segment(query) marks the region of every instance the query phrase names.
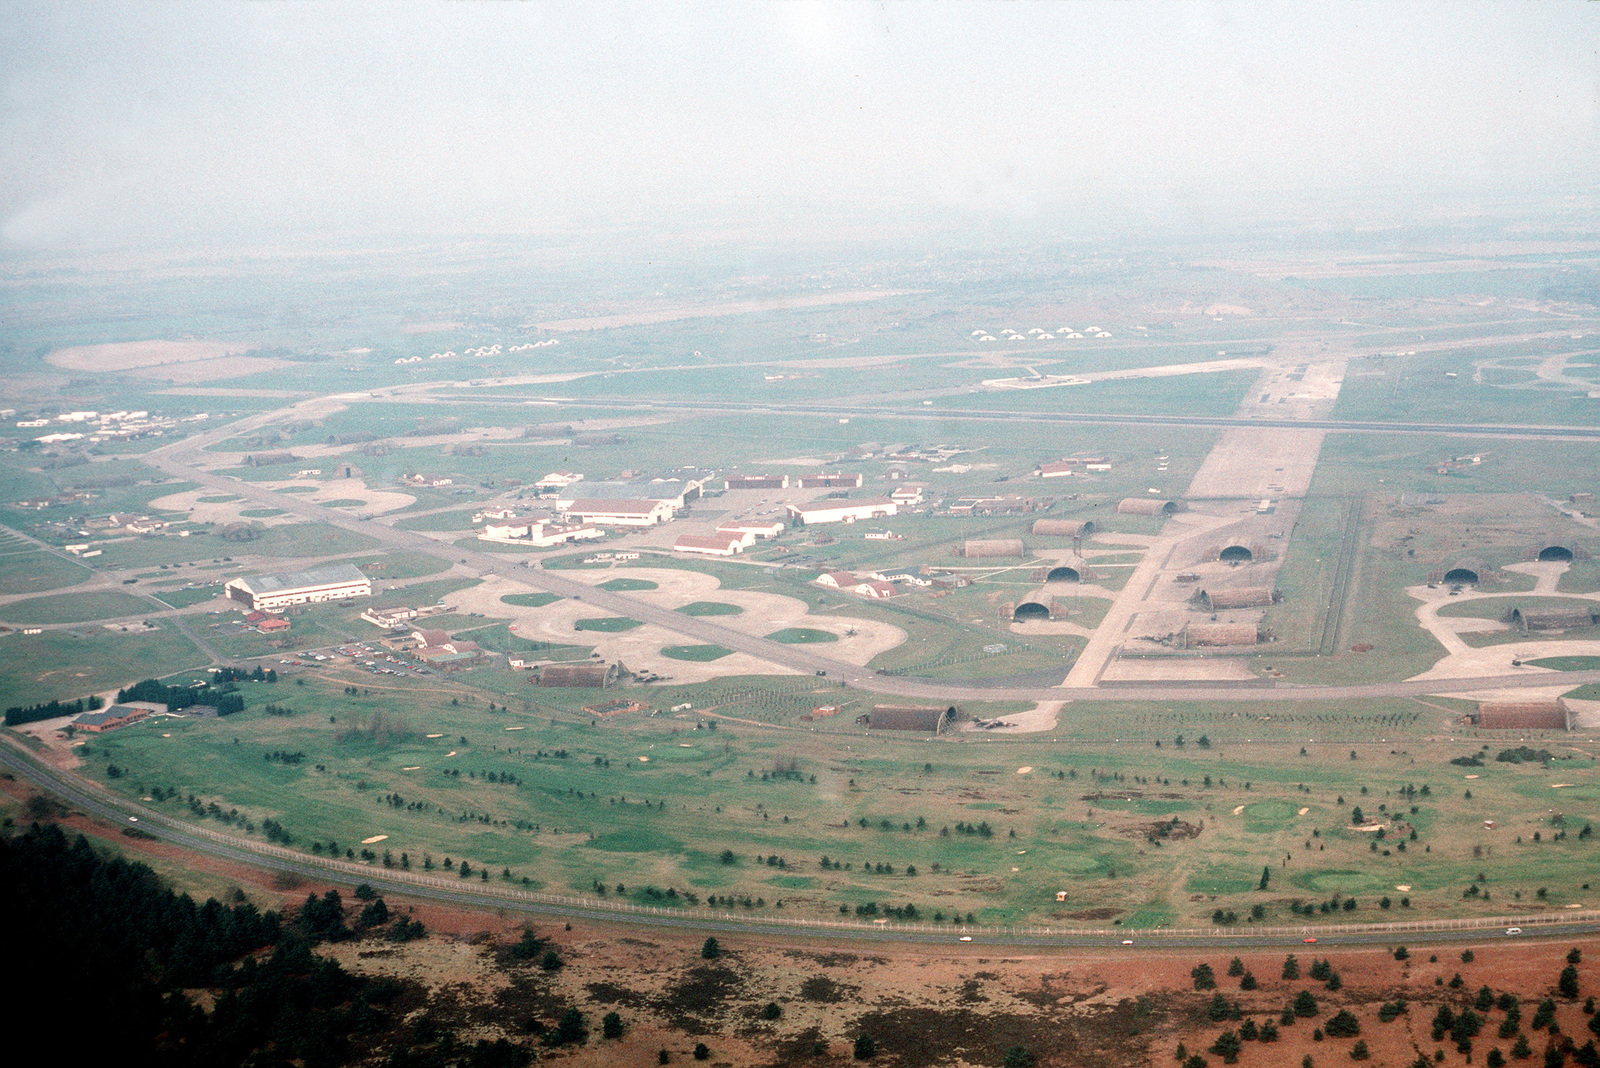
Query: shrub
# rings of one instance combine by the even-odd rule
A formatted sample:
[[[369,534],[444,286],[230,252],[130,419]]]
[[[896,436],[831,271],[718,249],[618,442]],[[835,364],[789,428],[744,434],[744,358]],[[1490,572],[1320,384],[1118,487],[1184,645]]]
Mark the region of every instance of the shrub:
[[[1347,1010],[1342,1010],[1328,1020],[1324,1030],[1326,1034],[1333,1037],[1354,1037],[1360,1033],[1360,1024],[1358,1019]]]

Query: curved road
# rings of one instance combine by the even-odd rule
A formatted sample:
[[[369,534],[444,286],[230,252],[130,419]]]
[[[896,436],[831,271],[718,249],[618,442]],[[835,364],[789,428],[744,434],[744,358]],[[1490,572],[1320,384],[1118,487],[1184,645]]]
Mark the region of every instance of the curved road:
[[[873,670],[732,629],[714,622],[715,617],[692,617],[523,563],[509,561],[477,550],[456,548],[425,536],[350,515],[199,467],[190,459],[205,446],[269,420],[272,414],[255,416],[158,449],[141,457],[141,461],[172,476],[372,538],[389,548],[416,551],[637,619],[704,642],[751,654],[769,662],[803,672],[824,673],[829,680],[874,693],[936,701],[1107,701],[1162,700],[1260,703],[1344,700],[1447,694],[1493,688],[1532,688],[1600,682],[1600,671],[1550,672],[1535,670],[1483,677],[1338,685],[1287,685],[1264,683],[1101,685],[1090,687],[1008,685],[1004,680],[990,685],[879,675]]]
[[[821,938],[834,942],[957,944],[964,934],[975,947],[1106,947],[1132,944],[1146,948],[1233,947],[1245,948],[1300,944],[1391,945],[1397,942],[1478,941],[1498,937],[1508,928],[1523,928],[1529,937],[1569,938],[1600,933],[1600,912],[1486,917],[1473,920],[1305,927],[1059,929],[1039,926],[994,928],[925,924],[876,924],[847,921],[793,920],[629,905],[537,893],[317,857],[195,826],[107,793],[96,785],[43,763],[12,745],[0,745],[0,765],[89,815],[148,834],[195,853],[278,872],[354,886],[365,883],[379,890],[459,907],[507,909],[546,916],[727,934]]]

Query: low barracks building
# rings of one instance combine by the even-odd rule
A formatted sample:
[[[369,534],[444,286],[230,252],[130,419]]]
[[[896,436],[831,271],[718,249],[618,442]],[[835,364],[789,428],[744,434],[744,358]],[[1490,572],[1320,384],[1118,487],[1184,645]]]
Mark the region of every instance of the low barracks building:
[[[251,609],[259,611],[278,611],[291,606],[340,600],[353,597],[368,597],[372,595],[371,580],[353,565],[343,564],[295,572],[266,574],[236,578],[225,584],[224,591],[227,596]]]

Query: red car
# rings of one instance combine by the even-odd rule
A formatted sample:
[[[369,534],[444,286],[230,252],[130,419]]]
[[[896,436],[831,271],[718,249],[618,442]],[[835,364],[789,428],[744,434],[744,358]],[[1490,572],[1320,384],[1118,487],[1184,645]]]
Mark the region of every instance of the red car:
[[[1303,943],[1308,944],[1313,944],[1317,943],[1318,939],[1314,937],[1307,937],[1303,939]]]

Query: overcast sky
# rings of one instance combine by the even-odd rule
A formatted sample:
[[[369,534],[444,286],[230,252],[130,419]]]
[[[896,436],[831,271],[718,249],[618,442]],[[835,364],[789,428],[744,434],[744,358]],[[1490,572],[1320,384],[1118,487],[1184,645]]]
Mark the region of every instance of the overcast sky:
[[[705,217],[806,228],[807,218],[987,214],[1006,218],[1199,215],[1269,194],[1438,198],[1561,193],[1593,197],[1600,171],[1600,3],[808,3],[217,3],[0,2],[0,247],[14,250],[255,240],[322,230],[439,233],[666,223]]]

